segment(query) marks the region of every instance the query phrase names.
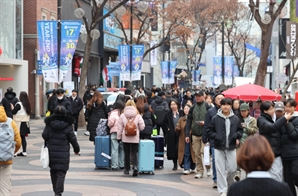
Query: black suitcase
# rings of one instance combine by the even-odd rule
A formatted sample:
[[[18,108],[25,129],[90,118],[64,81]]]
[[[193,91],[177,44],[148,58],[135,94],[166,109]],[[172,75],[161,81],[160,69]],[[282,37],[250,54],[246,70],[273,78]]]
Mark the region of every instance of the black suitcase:
[[[164,137],[162,136],[153,136],[150,138],[154,141],[155,145],[155,168],[163,168],[164,162]]]

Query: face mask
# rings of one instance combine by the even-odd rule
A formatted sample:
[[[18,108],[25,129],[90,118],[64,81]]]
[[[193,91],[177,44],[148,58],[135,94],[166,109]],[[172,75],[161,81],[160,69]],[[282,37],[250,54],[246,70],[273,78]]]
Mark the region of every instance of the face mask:
[[[90,95],[93,95],[95,93],[90,93]]]
[[[62,100],[64,98],[62,97],[58,97],[58,100]]]
[[[72,96],[73,99],[77,98],[75,97],[77,96]]]

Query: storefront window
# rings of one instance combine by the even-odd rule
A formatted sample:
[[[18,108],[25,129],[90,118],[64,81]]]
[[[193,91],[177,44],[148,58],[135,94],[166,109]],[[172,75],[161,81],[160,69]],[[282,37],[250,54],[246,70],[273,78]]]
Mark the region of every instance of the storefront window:
[[[16,56],[16,50],[15,52],[16,44],[16,33],[15,29],[16,23],[16,17],[15,13],[16,5],[16,1],[14,0],[1,0],[0,3],[0,27],[6,27],[4,28],[0,28],[0,47],[2,48],[3,52],[2,56],[5,58],[15,58]]]

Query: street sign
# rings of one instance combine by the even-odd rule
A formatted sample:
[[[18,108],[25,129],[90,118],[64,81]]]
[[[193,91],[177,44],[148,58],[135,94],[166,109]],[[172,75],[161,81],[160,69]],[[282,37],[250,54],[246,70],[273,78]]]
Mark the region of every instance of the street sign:
[[[285,83],[288,79],[288,75],[287,77],[284,73],[280,73],[276,75],[276,82],[279,84]]]

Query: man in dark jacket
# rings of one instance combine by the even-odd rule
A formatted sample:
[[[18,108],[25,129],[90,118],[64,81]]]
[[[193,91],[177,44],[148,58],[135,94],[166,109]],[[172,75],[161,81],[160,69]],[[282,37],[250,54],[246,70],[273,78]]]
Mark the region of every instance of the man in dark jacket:
[[[58,90],[54,89],[52,91],[52,96],[49,97],[47,106],[48,108],[48,112],[49,110],[52,115],[54,112],[55,107],[55,103],[57,100],[57,91]]]
[[[156,98],[152,97],[152,91],[151,90],[147,90],[146,92],[146,96],[148,104],[150,105],[155,99]]]
[[[203,166],[201,148],[202,150],[202,134],[204,123],[205,116],[209,108],[208,104],[205,101],[204,96],[204,92],[202,91],[198,91],[196,92],[195,93],[195,98],[196,102],[191,108],[187,117],[186,127],[185,128],[185,133],[186,137],[185,139],[188,144],[189,140],[189,137],[191,137],[192,143],[192,148],[194,151],[196,162],[196,167],[197,173],[194,178],[203,178],[204,167]],[[192,131],[191,136],[190,134],[190,130]]]
[[[75,120],[74,127],[75,135],[77,135],[78,125],[78,119],[80,112],[81,111],[83,107],[83,103],[81,98],[76,95],[78,94],[77,90],[72,90],[72,96],[70,97],[70,101],[72,108],[73,115],[72,115]]]
[[[5,110],[7,117],[13,118],[13,116],[11,108],[11,103],[14,107],[15,105],[18,101],[19,101],[17,97],[16,99],[16,94],[17,93],[13,92],[13,88],[9,87],[8,89],[7,87],[7,91],[4,96],[4,97],[1,102]]]
[[[58,89],[57,92],[57,99],[55,103],[55,108],[59,105],[61,105],[65,107],[67,111],[68,114],[72,115],[73,113],[71,104],[69,100],[65,95],[64,97],[64,90],[62,89]]]
[[[182,101],[182,107],[183,109],[188,100],[190,100],[193,104],[195,101],[194,100],[194,96],[192,94],[190,90],[187,90],[185,95],[183,96]]]
[[[151,108],[152,108],[154,115],[156,112],[156,108],[159,106],[163,106],[164,108],[164,115],[168,110],[169,112],[169,105],[165,100],[163,97],[165,94],[163,91],[159,91],[161,92],[158,92],[158,95],[155,100],[151,103]],[[163,126],[163,124],[158,124],[156,121],[156,126],[158,134],[159,136],[160,132],[160,128],[164,129],[163,130],[164,138],[166,138],[166,133],[165,129],[166,130]],[[165,147],[166,145],[166,140],[165,142]]]
[[[216,94],[214,98],[214,105],[216,106],[211,108],[207,111],[204,122],[204,126],[202,138],[203,142],[205,146],[209,144],[211,149],[212,157],[212,165],[213,179],[214,183],[213,184],[213,188],[217,188],[217,179],[215,163],[214,148],[214,141],[211,139],[207,137],[207,131],[206,131],[212,118],[217,114],[217,112],[220,108],[220,101],[225,97],[221,94]],[[208,170],[206,171],[208,172]],[[206,174],[208,175],[208,173]]]
[[[67,111],[64,106],[57,106],[54,111],[54,114],[46,118],[45,117],[45,122],[46,126],[42,134],[43,138],[47,144],[49,152],[50,166],[49,164],[50,169],[51,179],[53,187],[53,190],[57,196],[61,196],[64,190],[64,183],[66,174],[69,168],[70,156],[70,143],[74,150],[74,154],[78,155],[80,151],[80,148],[75,135],[72,128],[72,124],[74,123],[74,119],[69,115],[67,115]]]
[[[220,103],[221,105],[221,109],[219,109],[217,115],[213,117],[209,125],[207,131],[207,137],[214,140],[215,154],[216,159],[215,159],[217,175],[217,184],[218,190],[221,195],[226,195],[229,187],[234,181],[234,177],[237,169],[236,156],[236,147],[239,143],[242,136],[243,130],[239,119],[233,112],[231,108],[232,106],[232,100],[228,98],[223,98]]]
[[[264,136],[268,141],[275,155],[275,159],[272,165],[270,170],[268,171],[272,177],[274,179],[281,182],[283,181],[283,176],[281,154],[281,144],[280,137],[279,133],[281,129],[287,122],[291,118],[291,114],[286,114],[282,117],[278,119],[274,122],[273,120],[274,112],[274,108],[272,102],[266,101],[262,103],[260,107],[261,113],[257,120],[257,126],[259,129],[259,134]]]

